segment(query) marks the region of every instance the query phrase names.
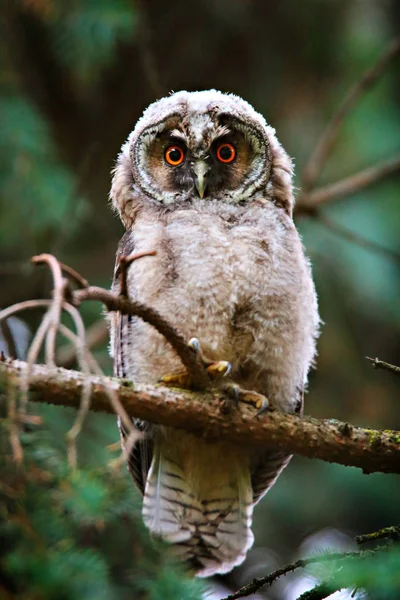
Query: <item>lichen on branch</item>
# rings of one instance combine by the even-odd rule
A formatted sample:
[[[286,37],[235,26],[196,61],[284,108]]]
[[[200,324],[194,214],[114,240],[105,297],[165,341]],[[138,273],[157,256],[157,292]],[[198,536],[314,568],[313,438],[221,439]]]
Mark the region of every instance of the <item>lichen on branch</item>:
[[[361,468],[365,472],[400,473],[400,433],[395,431],[382,431],[361,428],[334,420],[323,420],[271,411],[255,418],[255,411],[250,407],[231,411],[228,415],[224,409],[224,397],[217,391],[193,392],[128,382],[110,378],[83,375],[79,372],[33,364],[30,375],[30,399],[46,403],[79,408],[85,381],[89,376],[91,385],[91,410],[115,413],[109,398],[109,389],[113,390],[128,415],[163,425],[180,428],[209,440],[219,440],[262,448],[271,448],[339,464]],[[5,361],[0,364],[0,389],[5,387],[7,382],[14,381],[18,387],[27,366],[23,361]]]

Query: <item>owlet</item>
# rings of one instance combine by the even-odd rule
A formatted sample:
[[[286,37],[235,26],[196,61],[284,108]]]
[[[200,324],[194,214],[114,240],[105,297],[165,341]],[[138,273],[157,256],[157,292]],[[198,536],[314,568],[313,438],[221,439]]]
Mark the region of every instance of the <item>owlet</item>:
[[[252,403],[262,410],[269,404],[278,410],[301,414],[308,371],[314,359],[319,320],[316,295],[309,265],[292,218],[293,205],[292,162],[275,136],[275,131],[247,102],[234,95],[213,90],[197,92],[181,91],[148,106],[120,152],[113,175],[110,197],[127,230],[119,245],[118,256],[155,251],[155,255],[142,257],[130,265],[127,278],[130,297],[156,310],[190,341],[191,351],[199,352],[211,378],[224,372],[237,399]],[[178,555],[201,577],[227,572],[243,561],[254,540],[251,528],[253,508],[275,481],[291,457],[280,451],[260,451],[253,448],[215,441],[211,442],[184,431],[135,420],[135,426],[142,434],[129,454],[129,468],[143,496],[143,519],[150,531],[170,542]],[[112,329],[115,375],[141,383],[182,382],[182,363],[162,335],[139,318],[113,314]],[[116,275],[113,289],[119,287]],[[123,443],[127,436],[122,427]]]

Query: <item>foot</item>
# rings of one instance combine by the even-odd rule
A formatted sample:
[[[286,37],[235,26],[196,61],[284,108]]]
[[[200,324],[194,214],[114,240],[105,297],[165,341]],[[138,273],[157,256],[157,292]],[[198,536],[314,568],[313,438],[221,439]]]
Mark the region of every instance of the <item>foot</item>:
[[[222,361],[213,361],[207,358],[203,353],[200,344],[199,340],[196,338],[191,338],[188,343],[189,348],[196,354],[200,362],[207,371],[210,379],[214,380],[220,377],[224,377],[230,374],[232,368],[230,362],[221,360]]]
[[[256,416],[263,414],[267,410],[269,406],[269,401],[267,397],[254,391],[248,390],[241,388],[238,384],[230,383],[224,386],[224,390],[228,393],[230,397],[234,399],[237,406],[239,402],[253,405],[257,410]]]
[[[207,372],[210,382],[215,382],[231,373],[231,364],[227,361],[213,361],[207,358],[203,353],[198,338],[191,338],[188,343],[189,349],[195,353],[200,363]],[[160,379],[160,383],[172,387],[177,387],[185,389],[192,389],[192,383],[190,375],[187,371],[182,371],[174,374],[166,374]]]

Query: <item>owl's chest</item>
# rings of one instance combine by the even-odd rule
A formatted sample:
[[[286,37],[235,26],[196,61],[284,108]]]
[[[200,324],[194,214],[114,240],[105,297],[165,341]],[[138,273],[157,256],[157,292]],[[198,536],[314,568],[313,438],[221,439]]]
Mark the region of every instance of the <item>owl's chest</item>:
[[[273,259],[268,242],[254,226],[239,225],[231,228],[215,217],[202,215],[191,219],[176,219],[167,224],[139,225],[134,232],[135,251],[155,250],[156,256],[142,259],[133,265],[132,281],[136,294],[166,301],[173,299],[175,303],[190,299],[192,312],[195,304],[205,309],[216,308],[227,310],[248,296],[254,295],[259,288],[260,281],[268,277]]]

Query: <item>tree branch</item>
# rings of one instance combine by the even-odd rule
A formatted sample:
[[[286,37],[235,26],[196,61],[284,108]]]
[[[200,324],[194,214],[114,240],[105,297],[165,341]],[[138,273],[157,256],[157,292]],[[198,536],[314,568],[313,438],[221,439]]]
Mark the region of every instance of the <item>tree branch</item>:
[[[88,349],[91,349],[107,341],[109,333],[108,332],[108,327],[104,318],[95,322],[86,328],[86,344]],[[57,353],[57,364],[65,368],[69,368],[76,362],[76,349],[75,344],[71,343],[61,347]]]
[[[297,215],[302,214],[312,214],[315,209],[323,204],[325,204],[334,199],[336,200],[346,196],[354,194],[380,180],[394,173],[400,172],[400,155],[379,164],[367,168],[351,176],[342,179],[334,183],[326,185],[308,193],[301,193],[298,200],[295,211]]]
[[[357,536],[354,540],[359,544],[377,541],[378,540],[385,539],[400,540],[400,525],[395,525],[387,527],[375,532]]]
[[[300,568],[305,568],[310,565],[329,562],[359,560],[372,557],[379,552],[383,552],[388,550],[388,546],[380,546],[372,550],[345,552],[340,553],[334,552],[329,553],[298,560],[264,577],[256,578],[251,582],[222,600],[235,600],[253,594],[265,585],[271,585],[279,578]],[[336,588],[331,580],[320,584],[302,595],[298,600],[303,599],[322,599],[344,586],[338,583]]]
[[[348,115],[357,104],[361,97],[371,88],[385,71],[390,61],[399,55],[400,51],[400,37],[397,37],[389,44],[378,58],[373,66],[368,69],[363,75],[359,81],[354,84],[323,132],[310,159],[304,170],[302,180],[302,188],[306,193],[311,189],[328,157],[331,152],[341,126]]]
[[[30,385],[31,399],[41,402],[78,408],[81,402],[82,390],[89,377],[91,384],[91,410],[115,413],[109,401],[109,389],[113,390],[130,416],[199,434],[210,440],[226,441],[263,448],[271,448],[322,460],[360,468],[367,473],[375,472],[400,473],[400,433],[393,431],[380,431],[360,428],[333,420],[320,420],[281,413],[277,411],[269,411],[266,416],[255,418],[254,411],[249,406],[228,416],[221,410],[224,397],[216,391],[197,393],[148,385],[134,385],[128,381],[85,376],[81,373],[60,368],[52,369],[42,365],[33,365],[30,374]],[[26,363],[20,361],[0,362],[0,385],[12,380],[18,384],[23,380]]]
[[[400,375],[400,367],[386,362],[381,360],[377,358],[366,357],[367,359],[368,360],[372,362],[372,366],[376,369],[380,369],[388,371],[397,374],[395,375]]]
[[[91,300],[99,301],[103,303],[109,311],[117,311],[123,314],[128,314],[137,316],[154,327],[157,331],[163,335],[173,348],[190,374],[194,386],[198,389],[204,389],[209,383],[205,371],[200,365],[196,356],[190,349],[187,344],[187,340],[177,331],[156,311],[136,301],[132,301],[128,298],[111,292],[102,288],[93,286],[83,289],[74,291],[73,296],[74,303],[77,305],[84,301]]]
[[[300,568],[304,568],[310,565],[330,561],[342,560],[359,556],[361,552],[349,552],[347,553],[331,553],[299,560],[285,566],[264,577],[256,578],[250,583],[242,587],[232,594],[231,594],[222,600],[236,600],[239,598],[246,597],[253,594],[265,585],[271,585],[279,578]]]

